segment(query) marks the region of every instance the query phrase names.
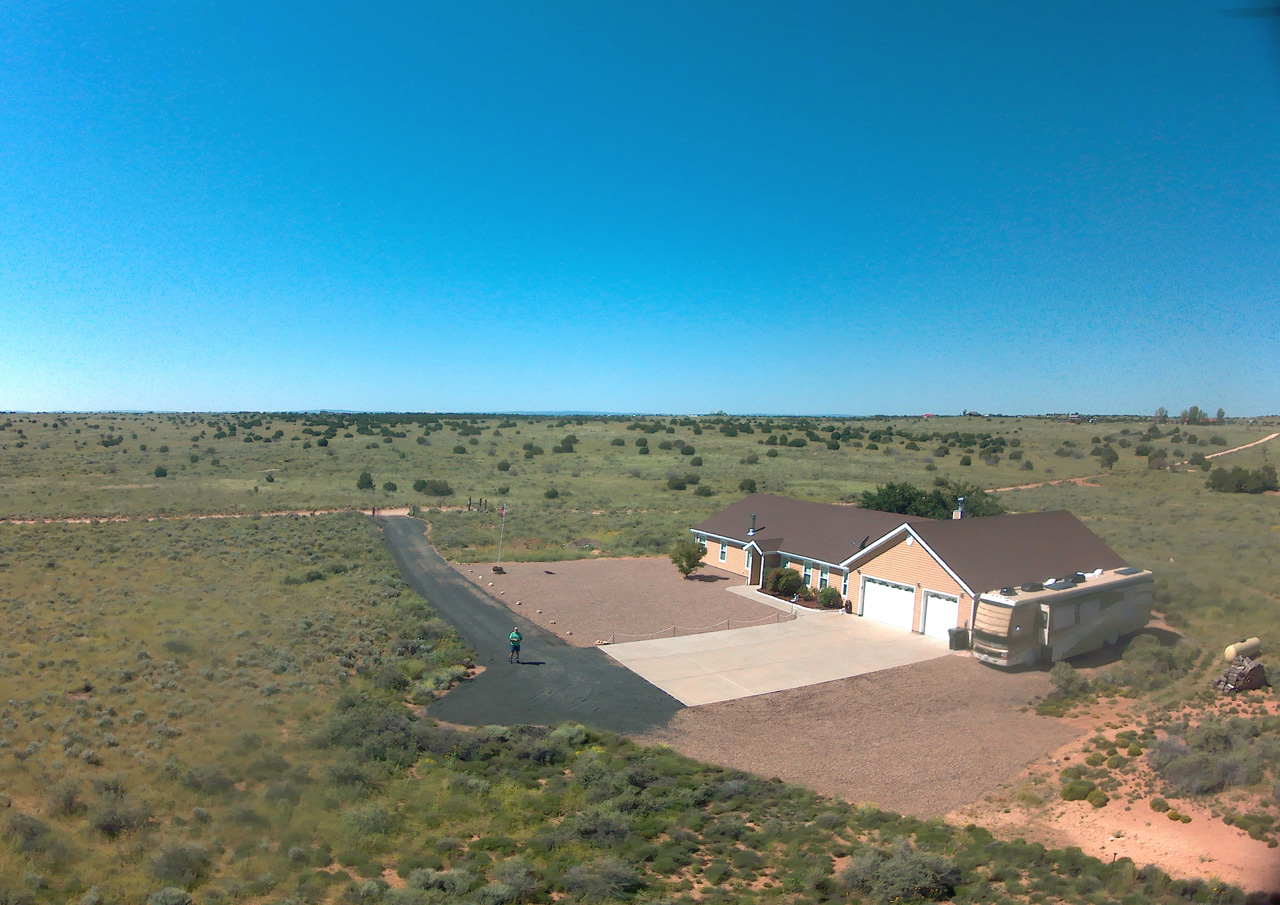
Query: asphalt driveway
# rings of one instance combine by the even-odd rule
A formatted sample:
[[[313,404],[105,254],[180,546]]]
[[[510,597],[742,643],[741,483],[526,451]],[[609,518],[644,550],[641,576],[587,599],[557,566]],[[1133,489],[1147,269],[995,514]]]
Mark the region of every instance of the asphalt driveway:
[[[844,613],[821,612],[804,615],[794,621],[719,632],[608,645],[604,652],[688,706],[726,701],[863,675],[949,655],[947,643]]]
[[[383,516],[378,519],[385,541],[404,578],[477,652],[476,663],[485,671],[460,685],[428,709],[432,718],[467,725],[553,724],[564,720],[624,733],[636,733],[665,724],[683,705],[664,691],[610,659],[597,649],[574,647],[509,610],[458,575],[428,543],[423,522],[401,516]],[[523,664],[509,665],[507,637],[515,624],[523,634]]]

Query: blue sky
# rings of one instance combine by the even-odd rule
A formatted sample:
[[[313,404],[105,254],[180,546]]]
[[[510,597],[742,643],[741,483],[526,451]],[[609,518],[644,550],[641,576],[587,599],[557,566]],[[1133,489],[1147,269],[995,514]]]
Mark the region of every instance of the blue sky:
[[[1280,19],[1223,16],[1219,3],[363,3],[16,2],[0,7],[0,409],[296,409],[876,413],[1178,410],[1192,404],[1242,415],[1280,412]]]

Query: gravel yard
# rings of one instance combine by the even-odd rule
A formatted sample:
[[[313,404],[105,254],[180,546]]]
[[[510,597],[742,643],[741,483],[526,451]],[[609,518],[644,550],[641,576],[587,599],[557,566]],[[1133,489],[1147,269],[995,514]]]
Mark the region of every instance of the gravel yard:
[[[618,631],[633,635],[657,632],[674,625],[693,628],[713,625],[728,619],[743,623],[768,620],[781,612],[768,604],[727,592],[728,586],[744,584],[744,579],[706,568],[686,581],[666,557],[580,560],[548,563],[510,563],[503,566],[507,574],[493,574],[490,564],[455,564],[459,573],[526,618],[576,646],[592,646]]]
[[[968,656],[955,655],[834,682],[678,711],[664,730],[654,731],[636,741],[668,744],[687,756],[793,782],[853,802],[870,802],[890,811],[935,818],[993,792],[1015,779],[1026,764],[1042,758],[1084,731],[1061,721],[1019,711],[1034,697],[1050,690],[1043,672],[1004,673],[985,666]]]

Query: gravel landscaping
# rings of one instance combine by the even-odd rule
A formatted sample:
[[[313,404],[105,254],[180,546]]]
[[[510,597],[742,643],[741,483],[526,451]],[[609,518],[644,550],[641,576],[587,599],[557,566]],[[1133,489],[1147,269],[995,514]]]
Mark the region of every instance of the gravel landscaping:
[[[504,563],[505,574],[493,574],[491,564],[454,565],[457,571],[527,619],[576,646],[592,646],[618,631],[633,635],[659,632],[674,625],[691,628],[710,626],[731,619],[735,623],[761,623],[777,616],[780,611],[766,603],[726,591],[730,585],[744,585],[744,578],[706,569],[685,580],[667,558],[619,558],[540,563]]]
[[[922,817],[936,817],[995,792],[1018,777],[1022,769],[1080,735],[1083,728],[1021,710],[1033,697],[1049,691],[1045,672],[1000,672],[964,655],[954,655],[835,682],[680,710],[665,728],[636,739],[642,743],[662,743],[694,758],[788,781],[856,803],[872,802],[884,809]]]

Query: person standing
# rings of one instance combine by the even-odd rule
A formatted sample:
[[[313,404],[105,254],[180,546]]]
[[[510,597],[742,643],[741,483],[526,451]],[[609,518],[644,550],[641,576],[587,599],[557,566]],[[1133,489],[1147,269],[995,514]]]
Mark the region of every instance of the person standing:
[[[510,651],[509,656],[509,663],[514,662],[520,662],[520,654],[522,635],[518,628],[515,626],[509,636]]]

